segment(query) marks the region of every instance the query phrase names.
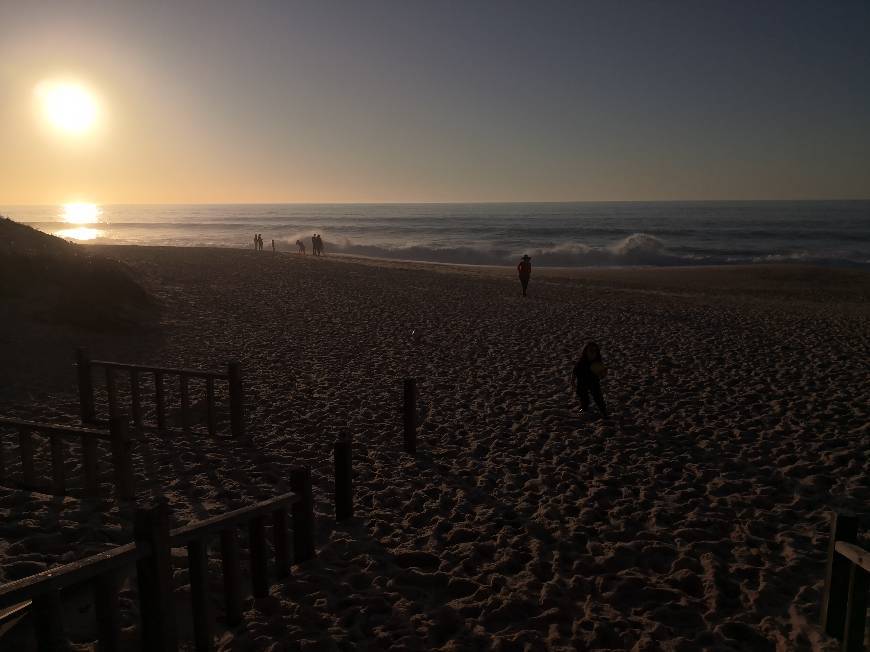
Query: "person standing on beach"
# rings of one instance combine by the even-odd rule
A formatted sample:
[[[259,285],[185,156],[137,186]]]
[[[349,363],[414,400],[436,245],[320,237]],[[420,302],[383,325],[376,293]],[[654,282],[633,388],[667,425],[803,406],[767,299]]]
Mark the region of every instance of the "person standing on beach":
[[[255,251],[259,249],[259,235],[255,233],[254,240],[254,245]]]
[[[312,243],[312,255],[316,256],[318,255],[317,242],[317,233],[313,234],[311,239]]]
[[[276,252],[275,240],[273,238],[271,241],[271,245],[273,253],[273,256]]]
[[[521,260],[517,267],[519,279],[521,283],[523,296],[527,296],[527,289],[530,278],[531,270],[530,257],[524,254]]]
[[[320,234],[318,234],[317,237],[317,243],[319,255],[323,255],[324,251],[322,238]]]
[[[594,342],[588,342],[584,347],[578,360],[575,365],[572,374],[572,385],[581,404],[582,411],[588,411],[590,406],[590,393],[603,418],[608,418],[606,406],[601,390],[600,380],[606,376],[607,369],[603,362],[599,345]]]

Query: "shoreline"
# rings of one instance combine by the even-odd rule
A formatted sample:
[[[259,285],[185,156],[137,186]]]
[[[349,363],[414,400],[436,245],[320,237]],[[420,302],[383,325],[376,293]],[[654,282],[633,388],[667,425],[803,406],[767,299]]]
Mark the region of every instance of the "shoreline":
[[[659,287],[695,294],[713,293],[736,294],[746,293],[771,297],[779,295],[819,302],[870,303],[870,269],[814,265],[802,263],[774,263],[687,265],[647,265],[564,267],[535,266],[533,259],[532,290],[536,280],[553,280],[572,281],[598,287],[614,286],[624,290],[641,290]],[[279,250],[275,256],[283,256],[302,264],[314,259],[316,265],[326,262],[389,269],[400,269],[457,274],[472,277],[485,277],[516,281],[516,272],[512,265],[499,266],[391,259],[336,253],[318,257]],[[256,252],[251,249],[230,247],[84,244],[79,246],[98,252],[116,252],[121,254],[126,250],[176,250],[198,252],[232,252],[236,255],[248,255],[272,258],[270,251]]]

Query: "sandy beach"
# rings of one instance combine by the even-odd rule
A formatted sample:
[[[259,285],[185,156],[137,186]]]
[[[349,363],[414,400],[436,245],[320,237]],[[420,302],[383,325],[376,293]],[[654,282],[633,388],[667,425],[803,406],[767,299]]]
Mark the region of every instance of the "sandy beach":
[[[513,269],[419,264],[238,250],[94,246],[93,252],[124,262],[159,303],[159,321],[135,331],[92,332],[39,324],[6,328],[0,412],[40,420],[77,422],[73,348],[86,345],[96,359],[218,369],[233,358],[242,362],[254,448],[194,436],[148,437],[135,450],[139,501],[165,494],[176,526],[286,492],[291,466],[310,465],[314,472],[318,519],[318,559],[294,568],[288,581],[272,586],[270,598],[246,601],[244,626],[229,631],[223,623],[218,591],[213,606],[218,650],[741,650],[836,650],[818,628],[830,509],[865,512],[870,496],[870,273],[791,266],[566,270],[535,268],[525,300]],[[113,505],[0,488],[0,583],[131,540],[130,513]],[[569,384],[572,363],[590,338],[600,343],[610,373],[603,384],[612,420],[580,414]],[[357,517],[338,526],[332,517],[331,442],[345,434],[353,437]],[[418,379],[420,431],[416,457],[402,453],[400,403],[404,377]],[[95,639],[90,599],[85,592],[66,606],[65,623],[79,650]],[[174,561],[180,631],[190,637],[186,559],[180,549]],[[135,581],[121,593],[130,649],[135,649]],[[219,559],[210,562],[216,589],[220,586]],[[23,630],[9,649],[27,650]],[[15,438],[4,436],[8,460]]]

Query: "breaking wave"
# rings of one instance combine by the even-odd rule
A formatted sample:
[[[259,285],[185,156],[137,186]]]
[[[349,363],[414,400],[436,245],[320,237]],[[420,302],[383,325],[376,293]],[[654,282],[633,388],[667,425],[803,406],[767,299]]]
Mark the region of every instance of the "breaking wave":
[[[454,264],[487,265],[503,265],[515,263],[522,254],[529,254],[536,265],[565,267],[584,266],[609,266],[654,265],[666,266],[698,264],[704,262],[696,257],[675,254],[669,251],[662,240],[649,234],[636,233],[604,247],[596,247],[576,242],[572,242],[535,247],[526,250],[475,246],[439,247],[415,245],[394,246],[355,243],[347,239],[340,241],[324,236],[325,247],[328,252],[376,258]]]

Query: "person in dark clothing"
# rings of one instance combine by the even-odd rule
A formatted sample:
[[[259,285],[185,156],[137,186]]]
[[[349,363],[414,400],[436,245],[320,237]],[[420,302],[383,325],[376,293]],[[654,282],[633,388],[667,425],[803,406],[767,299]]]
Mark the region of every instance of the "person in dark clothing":
[[[523,297],[527,296],[527,289],[530,278],[531,270],[530,258],[528,255],[524,255],[517,267],[519,279],[522,287]]]
[[[604,364],[598,344],[594,342],[588,342],[584,347],[579,360],[575,364],[572,375],[572,384],[575,388],[576,394],[581,404],[582,410],[588,411],[590,404],[590,393],[603,418],[608,418],[606,406],[601,390],[600,381],[606,374],[607,370]]]

